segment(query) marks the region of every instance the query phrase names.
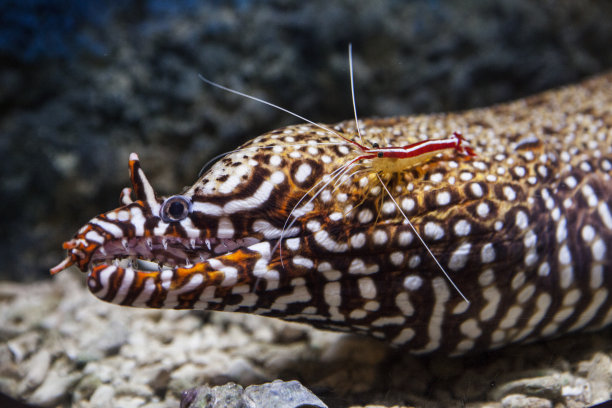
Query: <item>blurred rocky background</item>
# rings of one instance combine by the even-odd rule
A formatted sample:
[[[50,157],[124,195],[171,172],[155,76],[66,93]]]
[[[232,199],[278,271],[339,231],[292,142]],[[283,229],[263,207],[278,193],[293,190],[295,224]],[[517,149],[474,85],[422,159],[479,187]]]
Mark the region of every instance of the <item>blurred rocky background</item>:
[[[64,257],[60,245],[92,216],[117,206],[120,189],[128,185],[127,160],[131,150],[139,153],[143,166],[158,193],[173,194],[193,183],[200,168],[208,159],[266,131],[296,122],[293,118],[262,105],[211,88],[198,79],[198,73],[227,86],[270,100],[313,120],[332,123],[352,117],[346,45],[353,43],[358,110],[361,116],[381,116],[465,109],[510,100],[602,72],[612,66],[612,3],[607,0],[580,1],[502,0],[487,2],[473,0],[355,1],[234,0],[230,1],[161,0],[114,2],[107,0],[5,0],[0,3],[0,255],[0,279],[31,280],[47,277],[48,269]]]

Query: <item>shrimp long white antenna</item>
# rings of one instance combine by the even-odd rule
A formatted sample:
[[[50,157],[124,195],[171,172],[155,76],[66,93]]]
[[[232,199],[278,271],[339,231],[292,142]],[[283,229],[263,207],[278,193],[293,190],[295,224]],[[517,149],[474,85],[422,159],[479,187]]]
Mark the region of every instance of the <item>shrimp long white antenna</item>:
[[[376,174],[378,179],[386,192],[400,212],[411,228],[420,241],[437,265],[450,283],[469,306],[470,302],[454,282],[433,253],[429,247],[425,242],[407,216],[404,212],[388,189],[378,173]]]
[[[324,184],[308,201],[304,206],[308,206],[329,184],[341,177],[356,165],[352,162],[345,165],[341,166],[330,174],[320,180],[302,196],[292,209],[286,220],[280,235],[279,239],[271,251],[272,254],[279,248],[279,253],[281,265],[284,269],[284,264],[282,250],[282,242],[284,238],[285,231],[290,230],[299,217],[293,215],[297,208],[299,207],[303,200],[311,194],[319,185]],[[259,275],[254,286],[253,287],[253,291],[256,288],[261,278]],[[289,223],[292,216],[293,216],[293,220]]]
[[[349,139],[337,132],[324,125],[315,122],[289,110],[273,103],[251,95],[229,88],[205,78],[202,74],[198,74],[198,76],[201,80],[210,85],[234,94],[250,99],[269,106],[284,112],[333,134],[334,135],[356,146],[359,150],[364,151],[365,149],[361,144]]]
[[[282,267],[284,267],[282,252],[282,246],[281,244],[284,238],[285,231],[290,230],[300,216],[293,215],[295,212],[305,198],[309,196],[319,185],[323,184],[318,190],[302,207],[306,207],[324,191],[329,185],[331,183],[341,178],[354,167],[353,162],[340,167],[320,180],[302,196],[293,208],[287,218],[283,227],[279,240],[275,245],[272,251],[273,253],[278,247]],[[293,217],[293,218],[289,224],[289,220]]]
[[[350,80],[350,84],[353,108],[355,120],[355,125],[359,136],[360,142],[363,146],[363,139],[361,131],[359,124],[356,106],[355,94],[354,87],[353,64],[352,57],[352,43],[349,43],[348,50],[349,66]]]

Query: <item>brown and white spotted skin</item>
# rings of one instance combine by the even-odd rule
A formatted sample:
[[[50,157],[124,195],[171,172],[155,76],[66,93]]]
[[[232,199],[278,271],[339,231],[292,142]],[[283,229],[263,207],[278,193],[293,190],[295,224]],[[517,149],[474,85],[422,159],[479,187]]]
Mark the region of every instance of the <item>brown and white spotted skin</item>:
[[[313,200],[303,199],[289,220],[298,219],[289,227],[288,217],[302,197],[317,194],[322,179],[359,154],[353,145],[312,125],[291,126],[259,136],[219,161],[187,190],[166,200],[155,195],[134,153],[130,159],[134,200],[124,191],[123,206],[94,218],[65,244],[69,257],[51,271],[55,273],[74,263],[89,274],[88,288],[101,299],[122,305],[157,308],[188,308],[245,312],[303,322],[326,329],[364,333],[421,354],[441,350],[453,354],[499,347],[513,342],[528,341],[584,329],[596,329],[612,322],[612,139],[612,73],[577,85],[499,106],[460,113],[363,120],[364,143],[399,146],[426,139],[443,138],[459,130],[478,155],[467,160],[450,151],[398,174],[381,175],[397,201],[469,302],[465,302],[444,277],[384,190],[365,160],[344,183],[330,183]],[[353,120],[329,126],[348,138],[356,138]]]

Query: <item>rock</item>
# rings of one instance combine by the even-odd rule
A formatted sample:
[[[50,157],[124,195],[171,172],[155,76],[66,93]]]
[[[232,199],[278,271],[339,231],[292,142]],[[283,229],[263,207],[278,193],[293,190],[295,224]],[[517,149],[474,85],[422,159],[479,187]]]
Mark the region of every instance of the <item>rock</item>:
[[[244,394],[244,400],[248,408],[296,408],[300,407],[327,408],[327,406],[309,390],[297,381],[286,381],[277,380],[270,383],[259,385],[253,385],[246,388]]]
[[[277,380],[270,383],[249,386],[245,389],[234,383],[213,387],[205,386],[183,391],[180,408],[296,408],[300,407],[319,408],[328,408],[325,404],[297,381],[285,381]]]

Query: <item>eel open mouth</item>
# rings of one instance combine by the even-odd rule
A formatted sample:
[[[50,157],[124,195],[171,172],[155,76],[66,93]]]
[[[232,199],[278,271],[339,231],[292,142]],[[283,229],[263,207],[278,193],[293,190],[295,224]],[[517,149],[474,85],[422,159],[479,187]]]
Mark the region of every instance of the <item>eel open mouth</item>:
[[[197,263],[203,262],[214,256],[229,254],[239,248],[243,248],[260,242],[255,238],[231,239],[221,239],[217,238],[203,239],[198,238],[186,239],[171,236],[169,237],[136,237],[110,241],[101,246],[92,254],[89,265],[89,269],[101,264],[108,264],[112,262],[121,266],[131,266],[136,269],[150,271],[161,270],[168,267],[188,267]]]
[[[138,156],[132,152],[129,163],[132,189],[127,188],[123,190],[120,198],[124,206],[94,218],[79,230],[74,238],[64,243],[62,247],[68,251],[68,256],[56,266],[50,269],[51,274],[55,274],[75,264],[84,272],[89,272],[102,265],[112,265],[144,271],[161,271],[168,268],[189,267],[215,257],[228,254],[237,250],[259,243],[260,239],[248,237],[234,239],[213,237],[207,238],[199,238],[199,230],[194,227],[188,217],[191,205],[187,198],[182,196],[174,196],[165,200],[158,199],[140,167]],[[188,225],[177,228],[183,232],[179,234],[172,224],[180,224],[183,219]],[[134,191],[136,202],[130,197]]]
[[[116,209],[96,216],[83,226],[73,238],[63,244],[68,253],[66,258],[50,270],[52,275],[74,265],[87,274],[87,284],[93,294],[103,300],[124,305],[189,309],[196,307],[219,307],[218,299],[231,295],[233,284],[260,283],[262,278],[251,276],[244,271],[259,265],[259,271],[266,270],[261,262],[267,264],[275,240],[262,237],[229,237],[235,232],[213,216],[207,221],[198,223],[193,214],[192,198],[187,195],[175,195],[167,198],[157,197],[139,165],[138,156],[133,152],[130,156],[130,175],[133,189],[125,188],[120,198],[123,205]],[[266,272],[263,279],[278,280],[277,274]]]

